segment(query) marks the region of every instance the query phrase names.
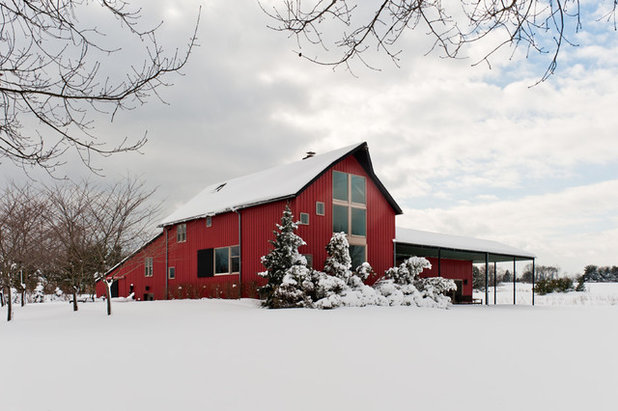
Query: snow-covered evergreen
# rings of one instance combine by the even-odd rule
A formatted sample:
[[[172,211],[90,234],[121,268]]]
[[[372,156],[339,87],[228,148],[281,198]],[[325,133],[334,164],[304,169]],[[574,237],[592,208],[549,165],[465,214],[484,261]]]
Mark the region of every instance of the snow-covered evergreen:
[[[311,299],[307,293],[312,291],[311,280],[311,271],[307,266],[307,261],[298,251],[299,247],[306,244],[295,232],[298,227],[298,223],[294,222],[292,212],[287,204],[281,219],[281,224],[277,224],[277,230],[274,231],[275,239],[270,241],[273,247],[268,254],[262,257],[262,263],[267,270],[258,274],[268,280],[267,284],[259,290],[263,300],[263,305],[272,308],[278,308],[304,306],[312,306]]]
[[[386,273],[385,277],[376,283],[375,288],[388,302],[390,306],[400,305],[426,307],[446,308],[451,303],[450,298],[444,294],[452,290],[456,289],[456,284],[451,280],[439,277],[425,278],[420,278],[419,276],[425,268],[431,269],[431,263],[424,257],[411,257],[397,267],[390,268]]]
[[[281,284],[275,287],[273,294],[268,305],[269,308],[286,308],[303,307],[310,308],[314,306],[311,296],[314,290],[314,285],[312,281],[312,270],[306,266],[306,260],[304,264],[300,262],[289,268],[283,278]]]
[[[385,272],[386,278],[391,279],[397,284],[403,285],[412,284],[419,278],[420,273],[426,268],[431,270],[431,264],[425,257],[410,257],[397,267],[392,267]]]
[[[349,243],[344,232],[339,232],[338,233],[334,233],[326,247],[328,257],[327,258],[324,267],[324,272],[329,275],[336,277],[342,280],[347,284],[352,274],[351,268],[352,264],[351,258],[349,252]]]
[[[276,238],[271,242],[273,249],[261,260],[267,270],[258,274],[267,279],[268,283],[260,289],[264,307],[273,308],[289,308],[298,307],[330,309],[342,306],[361,307],[370,305],[387,306],[401,305],[446,308],[451,299],[443,295],[455,287],[454,281],[439,278],[421,279],[418,275],[426,268],[431,268],[429,261],[421,257],[411,257],[399,266],[387,270],[385,278],[372,287],[364,283],[374,271],[366,261],[352,272],[348,241],[344,233],[334,233],[326,248],[328,256],[325,263],[324,272],[314,270],[308,267],[305,258],[298,252],[298,248],[306,243],[295,232],[298,224],[294,222],[291,210],[286,205],[278,230],[274,232]]]
[[[32,297],[32,302],[35,303],[42,303],[45,301],[44,286],[41,281],[39,281],[33,292]]]

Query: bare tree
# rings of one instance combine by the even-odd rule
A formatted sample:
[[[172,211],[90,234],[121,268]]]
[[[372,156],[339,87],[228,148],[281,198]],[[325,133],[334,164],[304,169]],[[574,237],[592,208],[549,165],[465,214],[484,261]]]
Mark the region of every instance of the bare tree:
[[[79,184],[67,183],[48,189],[50,205],[48,221],[58,248],[55,252],[55,263],[50,272],[54,273],[55,281],[65,287],[73,296],[73,307],[76,312],[78,308],[77,302],[78,294],[90,290],[94,290],[96,281],[102,281],[106,286],[108,315],[111,315],[111,286],[118,278],[105,276],[109,269],[119,262],[142,241],[158,212],[158,207],[151,205],[150,200],[154,190],[148,190],[142,181],[128,177],[124,182],[105,187],[93,185],[87,182]]]
[[[142,181],[132,178],[128,178],[124,182],[116,184],[100,192],[97,199],[91,205],[92,213],[95,222],[94,231],[99,255],[97,257],[100,262],[100,270],[95,277],[95,281],[102,281],[106,288],[107,314],[111,316],[111,288],[114,282],[121,278],[114,275],[108,276],[107,272],[130,252],[145,241],[154,219],[158,215],[159,207],[151,204],[150,199],[155,190],[148,190]]]
[[[349,68],[350,61],[357,59],[369,66],[362,53],[372,47],[385,53],[397,64],[401,51],[394,46],[405,31],[417,29],[422,30],[432,38],[433,44],[446,58],[459,58],[463,46],[488,40],[491,44],[482,58],[473,64],[485,62],[490,65],[490,59],[500,48],[511,47],[513,54],[519,46],[526,48],[526,55],[535,52],[546,56],[550,60],[539,82],[545,80],[555,71],[560,50],[564,44],[573,44],[567,34],[578,31],[582,28],[582,11],[579,0],[465,0],[446,2],[439,0],[378,0],[370,3],[352,0],[274,0],[275,6],[267,9],[262,3],[262,9],[278,23],[271,28],[295,35],[300,47],[307,44],[321,45],[326,53],[333,45],[341,50],[334,59],[309,56],[305,53],[298,54],[314,63],[337,66],[342,64]],[[606,6],[604,18],[616,28],[616,10],[618,0],[605,0],[599,6]],[[329,41],[325,33],[331,29],[336,32],[336,40]],[[592,11],[586,18],[591,22],[598,19]]]
[[[156,36],[161,25],[143,28],[141,10],[133,10],[125,0],[61,0],[53,1],[12,0],[0,2],[0,158],[7,158],[22,166],[40,166],[51,172],[65,161],[63,155],[69,150],[77,152],[85,165],[91,168],[91,154],[106,155],[139,149],[147,142],[145,137],[107,144],[94,131],[94,118],[102,113],[112,120],[117,111],[135,108],[157,94],[158,87],[169,85],[168,74],[180,71],[186,63],[196,41],[197,23],[183,51],[177,49],[167,53]],[[140,51],[128,55],[120,53],[126,44],[139,45]],[[108,28],[104,33],[101,26]]]
[[[78,295],[84,291],[94,274],[98,269],[97,262],[94,257],[95,251],[95,242],[92,228],[94,224],[89,209],[92,196],[89,184],[86,183],[82,185],[66,184],[48,189],[49,203],[49,211],[46,216],[48,225],[56,246],[54,257],[47,270],[47,275],[58,284],[72,295],[73,310],[78,311]]]
[[[7,293],[8,299],[8,306],[7,321],[12,320],[12,303],[11,288],[17,288],[21,294],[21,305],[23,306],[26,300],[25,295],[27,288],[32,286],[38,270],[36,254],[41,245],[41,240],[44,232],[43,219],[45,208],[45,202],[40,193],[30,188],[26,185],[22,186],[12,184],[3,189],[0,205],[0,283]]]

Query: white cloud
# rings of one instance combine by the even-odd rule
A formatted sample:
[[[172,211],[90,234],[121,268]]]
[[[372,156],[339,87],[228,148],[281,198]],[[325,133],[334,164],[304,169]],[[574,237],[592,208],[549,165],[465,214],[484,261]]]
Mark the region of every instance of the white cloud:
[[[398,219],[398,225],[434,231],[493,239],[526,249],[537,254],[540,264],[555,264],[572,273],[583,269],[585,264],[615,265],[616,245],[618,241],[618,180],[610,180],[583,186],[573,187],[558,192],[524,197],[512,200],[497,200],[489,198],[480,198],[472,202],[451,207],[420,210],[408,208]]]

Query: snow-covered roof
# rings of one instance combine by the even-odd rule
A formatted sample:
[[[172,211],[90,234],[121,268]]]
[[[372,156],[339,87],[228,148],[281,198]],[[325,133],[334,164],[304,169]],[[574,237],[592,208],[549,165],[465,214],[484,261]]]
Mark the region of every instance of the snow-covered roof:
[[[165,226],[189,220],[231,211],[256,205],[293,197],[297,195],[331,166],[347,155],[354,153],[366,153],[366,161],[363,165],[396,211],[401,214],[400,209],[373,172],[367,149],[367,144],[363,142],[301,160],[267,169],[256,173],[212,184],[206,188],[163,220],[159,226]]]
[[[396,242],[416,245],[436,247],[447,249],[477,252],[529,258],[537,258],[534,254],[496,241],[460,236],[430,232],[398,227],[396,227]]]

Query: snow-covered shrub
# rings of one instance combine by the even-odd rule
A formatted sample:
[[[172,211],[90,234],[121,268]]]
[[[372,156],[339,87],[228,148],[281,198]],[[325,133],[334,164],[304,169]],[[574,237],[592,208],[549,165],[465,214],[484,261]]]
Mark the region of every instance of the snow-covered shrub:
[[[574,290],[573,285],[573,279],[565,277],[564,278],[548,279],[542,279],[537,282],[535,286],[535,292],[539,294],[539,295],[543,295],[555,292],[566,292]]]
[[[324,267],[324,272],[328,275],[336,277],[347,283],[352,274],[351,268],[352,264],[351,258],[349,252],[349,244],[345,234],[346,233],[340,232],[338,233],[334,233],[326,247],[327,257]]]
[[[577,284],[576,288],[575,286],[575,291],[579,292],[583,292],[586,291],[585,280],[585,279],[584,275],[581,275],[576,278]]]
[[[429,278],[418,279],[415,283],[415,286],[421,294],[423,299],[428,299],[434,301],[437,308],[446,308],[451,303],[451,299],[446,294],[457,289],[456,283],[452,280],[439,277],[433,277]],[[435,306],[431,304],[428,306]]]
[[[353,274],[363,282],[367,280],[374,272],[373,268],[371,266],[368,262],[365,262],[358,266]]]
[[[286,205],[281,220],[281,224],[277,224],[278,231],[274,230],[275,239],[270,241],[273,248],[268,254],[262,257],[261,261],[267,270],[257,274],[260,276],[267,279],[267,284],[259,289],[260,297],[264,300],[263,306],[271,307],[273,294],[278,286],[282,284],[284,278],[292,266],[297,265],[306,266],[306,260],[298,251],[299,247],[306,244],[299,236],[295,234],[298,224],[293,221],[293,216],[288,204]]]
[[[313,301],[311,297],[314,290],[314,285],[312,281],[312,270],[306,266],[306,260],[304,264],[296,264],[289,268],[285,274],[280,284],[276,286],[267,306],[270,308],[276,308],[313,307]]]
[[[351,306],[360,307],[370,305],[381,305],[385,303],[384,298],[373,288],[363,283],[373,271],[370,265],[365,262],[354,271],[351,270],[351,260],[349,252],[349,243],[344,233],[334,233],[326,248],[328,256],[325,265],[324,273],[317,272],[314,276],[314,282],[316,286],[316,307],[325,309],[341,306]]]
[[[349,288],[344,280],[338,277],[319,271],[314,271],[312,278],[314,285],[314,299],[316,303],[315,307],[324,309],[335,308],[341,305],[341,295],[343,291]]]
[[[378,292],[387,302],[390,306],[402,305],[409,306],[445,308],[450,304],[450,297],[444,295],[452,290],[456,289],[456,285],[454,281],[439,277],[425,278],[420,278],[419,275],[426,268],[432,268],[428,260],[422,257],[411,257],[397,267],[388,269],[385,277],[377,282],[374,287]]]
[[[40,281],[37,284],[37,285],[33,291],[31,298],[33,303],[42,303],[45,301],[44,286]]]
[[[418,278],[421,272],[426,268],[431,269],[431,263],[426,258],[413,256],[409,258],[397,267],[393,267],[388,269],[385,274],[386,278],[391,279],[397,284],[403,285],[408,284],[413,284]]]

